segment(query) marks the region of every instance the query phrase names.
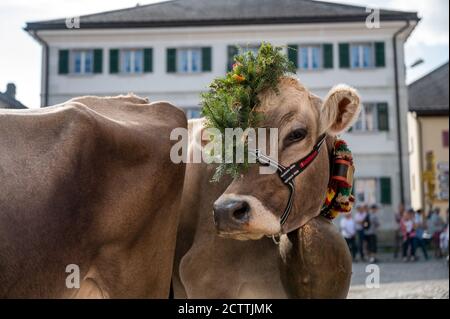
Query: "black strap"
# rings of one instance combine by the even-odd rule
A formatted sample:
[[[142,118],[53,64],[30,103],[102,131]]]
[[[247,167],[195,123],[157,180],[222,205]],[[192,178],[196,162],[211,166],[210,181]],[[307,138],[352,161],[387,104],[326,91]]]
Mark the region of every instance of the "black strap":
[[[287,183],[304,171],[314,160],[317,156],[319,152],[320,148],[324,142],[326,138],[326,134],[322,134],[319,138],[318,142],[314,146],[312,150],[308,154],[298,161],[290,165],[289,168],[284,171],[280,176],[284,183]]]
[[[284,225],[288,218],[292,209],[295,192],[295,187],[294,178],[306,169],[314,160],[317,156],[321,147],[324,142],[326,138],[326,134],[322,134],[319,138],[318,142],[316,143],[311,152],[298,161],[291,165],[287,168],[280,164],[276,161],[259,152],[258,148],[253,152],[255,156],[257,161],[262,165],[271,166],[277,169],[279,177],[280,177],[283,183],[289,187],[289,196],[287,204],[280,218],[280,226]]]

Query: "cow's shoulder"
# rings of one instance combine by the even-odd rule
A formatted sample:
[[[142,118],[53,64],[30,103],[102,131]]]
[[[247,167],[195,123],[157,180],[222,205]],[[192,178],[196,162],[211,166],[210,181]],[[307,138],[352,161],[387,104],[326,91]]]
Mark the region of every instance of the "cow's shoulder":
[[[112,97],[106,97],[86,96],[73,99],[67,102],[68,112],[73,113],[80,113],[73,118],[87,117],[80,122],[87,122],[94,126],[93,134],[99,144],[109,146],[108,153],[119,157],[132,158],[143,158],[150,154],[154,161],[159,157],[167,157],[174,142],[170,140],[170,134],[174,128],[187,128],[187,120],[184,112],[168,102],[163,101],[150,103],[148,99],[129,94]]]

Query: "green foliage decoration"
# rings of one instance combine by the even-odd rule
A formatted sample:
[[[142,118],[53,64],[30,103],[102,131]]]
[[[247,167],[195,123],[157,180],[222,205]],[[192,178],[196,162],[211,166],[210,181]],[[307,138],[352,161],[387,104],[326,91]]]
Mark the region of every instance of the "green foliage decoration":
[[[249,128],[257,128],[263,119],[263,115],[256,110],[259,105],[258,95],[265,90],[271,89],[278,93],[277,86],[281,77],[295,73],[295,66],[282,51],[282,47],[277,47],[267,43],[263,43],[256,54],[249,50],[234,57],[235,62],[231,71],[224,77],[217,78],[211,83],[207,92],[202,94],[201,98],[202,114],[206,120],[206,127],[218,129],[224,137],[226,128],[240,128],[244,131]],[[224,139],[222,137],[222,148],[221,161],[216,170],[213,181],[219,181],[222,176],[228,174],[234,178],[238,177],[249,168],[249,164],[246,156],[244,163],[229,163],[224,160],[226,151],[234,152],[238,143],[245,143],[245,154],[247,154],[247,143],[243,141],[233,141],[232,150],[225,150]]]

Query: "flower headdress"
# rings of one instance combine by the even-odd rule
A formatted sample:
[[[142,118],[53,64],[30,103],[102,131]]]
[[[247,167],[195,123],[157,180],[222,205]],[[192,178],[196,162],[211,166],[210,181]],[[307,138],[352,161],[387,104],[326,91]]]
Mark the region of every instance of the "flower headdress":
[[[206,119],[206,127],[217,128],[224,136],[226,128],[240,128],[244,131],[248,128],[257,128],[262,118],[262,114],[256,111],[259,105],[258,94],[265,90],[271,89],[278,93],[277,86],[281,77],[296,72],[293,64],[282,51],[282,47],[275,47],[268,43],[263,43],[259,49],[257,55],[250,51],[235,56],[235,62],[231,71],[227,73],[225,77],[217,78],[210,84],[208,92],[202,94],[202,114]],[[225,163],[222,155],[222,161],[217,168],[213,180],[218,181],[225,173],[237,178],[249,165],[247,157],[243,163]],[[225,152],[223,142],[222,144],[223,155]]]

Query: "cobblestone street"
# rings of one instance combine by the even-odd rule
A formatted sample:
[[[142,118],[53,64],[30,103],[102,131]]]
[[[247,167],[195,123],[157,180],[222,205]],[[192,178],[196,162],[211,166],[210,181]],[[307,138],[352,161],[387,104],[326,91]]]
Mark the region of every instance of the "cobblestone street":
[[[373,272],[366,268],[369,264],[364,262],[353,263],[353,273],[350,291],[348,297],[349,299],[404,298],[412,299],[433,298],[449,298],[449,270],[447,262],[443,259],[437,260],[432,258],[428,261],[420,260],[416,262],[411,262],[405,263],[400,260],[395,260],[390,256],[386,255],[380,257],[381,261],[378,264],[380,277],[379,288],[367,288],[365,284],[368,276]]]

